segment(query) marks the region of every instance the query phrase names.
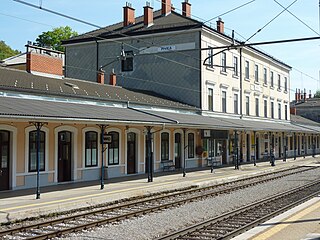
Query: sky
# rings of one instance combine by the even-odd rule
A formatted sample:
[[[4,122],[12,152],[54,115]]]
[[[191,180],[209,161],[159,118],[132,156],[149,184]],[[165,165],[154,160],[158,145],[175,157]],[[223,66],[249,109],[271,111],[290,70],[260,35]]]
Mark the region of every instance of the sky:
[[[319,37],[320,22],[319,24],[319,12],[320,0],[200,0],[190,0],[192,18],[204,22],[211,19],[212,27],[216,25],[217,18],[221,17],[225,24],[225,32],[230,33],[234,29],[236,38],[242,41],[250,38],[250,43],[289,39]],[[67,25],[79,33],[84,33],[97,28],[52,14],[39,9],[33,8],[12,0],[0,0],[0,39],[12,48],[24,52],[27,41],[35,41],[38,35],[53,28]],[[290,89],[291,101],[297,88],[315,93],[320,87],[320,40],[258,46],[259,49],[278,59],[292,67],[290,78]],[[123,7],[127,3],[124,0],[24,0],[23,1],[70,16],[77,18],[102,27],[123,21]],[[137,0],[129,0],[135,10],[136,16],[143,15],[143,8],[147,1]],[[161,8],[161,0],[148,0],[155,11]],[[171,0],[177,12],[181,12],[181,0]]]

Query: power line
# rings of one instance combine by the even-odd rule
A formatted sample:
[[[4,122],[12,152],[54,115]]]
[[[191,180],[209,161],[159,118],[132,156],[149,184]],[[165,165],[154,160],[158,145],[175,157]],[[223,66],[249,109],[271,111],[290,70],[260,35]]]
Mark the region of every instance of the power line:
[[[232,9],[219,15],[208,20],[205,20],[201,18],[197,16],[193,15],[190,15],[202,20],[204,20],[202,23],[196,24],[196,25],[189,28],[189,29],[182,31],[185,32],[186,32],[196,28],[203,25],[204,24],[209,22],[212,21],[212,20],[225,15],[241,8],[256,1],[257,0],[252,0],[250,1]],[[159,42],[160,43],[162,43],[169,40],[173,38],[175,36],[172,36],[165,39],[164,40]],[[144,50],[148,49],[153,46],[149,46],[144,48],[142,49]],[[158,0],[156,1],[160,2],[160,0]]]
[[[299,21],[313,32],[318,35],[320,34],[317,32],[307,24],[304,22],[289,10],[286,8],[280,3],[276,0],[273,1],[275,2],[283,8],[294,17]]]
[[[194,66],[189,66],[189,65],[178,62],[174,60],[168,59],[168,58],[156,55],[154,56],[159,57],[166,60],[173,62],[177,64],[179,64],[186,67],[191,68],[195,70],[196,70],[200,71],[201,69],[193,67]],[[241,7],[248,4],[252,3],[254,1],[251,1],[247,3],[238,7],[238,8],[234,8],[233,10],[238,9],[240,7]],[[24,1],[17,0],[13,0],[18,2],[22,2]],[[135,47],[129,44],[128,45],[133,47]],[[74,20],[77,18],[71,18]],[[93,35],[87,34],[85,35],[89,35],[91,36]],[[63,14],[60,16],[64,16],[64,14]],[[123,34],[123,35],[128,36],[128,35]],[[117,42],[121,42],[119,41],[114,41]],[[83,70],[87,70],[89,69],[85,69]],[[36,7],[38,8],[39,7],[35,6]],[[229,13],[231,11],[230,9]],[[102,38],[100,39],[105,39],[103,38]],[[199,59],[198,59],[196,60],[201,60]],[[70,66],[68,67],[73,67],[71,66]],[[110,30],[109,32],[111,32]],[[247,45],[249,45],[248,43]]]
[[[272,22],[277,18],[284,12],[289,8],[296,2],[299,0],[295,0],[295,1],[291,3],[288,7],[283,10],[273,18],[261,28],[259,29],[251,36],[244,42],[246,42],[250,40],[252,38],[257,34],[260,32]]]

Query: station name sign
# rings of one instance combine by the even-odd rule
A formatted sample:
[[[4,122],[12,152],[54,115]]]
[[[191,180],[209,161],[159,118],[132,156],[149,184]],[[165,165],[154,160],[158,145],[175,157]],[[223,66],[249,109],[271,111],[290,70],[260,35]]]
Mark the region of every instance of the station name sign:
[[[204,138],[221,139],[228,139],[229,132],[226,130],[201,130],[201,137]]]

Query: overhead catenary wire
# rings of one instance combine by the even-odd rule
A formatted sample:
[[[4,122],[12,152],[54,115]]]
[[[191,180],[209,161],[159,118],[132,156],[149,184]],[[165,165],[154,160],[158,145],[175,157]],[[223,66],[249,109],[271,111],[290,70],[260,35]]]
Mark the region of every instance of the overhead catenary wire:
[[[289,10],[286,8],[280,3],[276,0],[273,1],[275,2],[284,9],[290,14],[294,17],[300,22],[313,32],[317,35],[320,35],[319,32],[316,31],[303,21],[294,14]]]
[[[191,68],[195,69],[193,66],[191,66],[184,64],[185,67],[193,67]],[[161,56],[160,57],[164,59],[168,59],[168,58]],[[174,62],[178,64],[181,64],[178,62],[173,60],[173,62]],[[248,4],[254,1],[251,1],[246,4]],[[14,1],[18,1],[20,0],[16,0]],[[172,60],[170,59],[169,59],[170,61]],[[198,70],[199,70],[201,69],[196,69]],[[21,0],[20,2],[22,2]],[[199,60],[198,58],[197,60]]]
[[[259,29],[253,34],[244,42],[246,42],[250,40],[252,38],[257,34],[260,32],[271,23],[283,13],[294,4],[299,0],[296,0],[294,1],[287,7],[279,13],[267,23],[261,28]]]

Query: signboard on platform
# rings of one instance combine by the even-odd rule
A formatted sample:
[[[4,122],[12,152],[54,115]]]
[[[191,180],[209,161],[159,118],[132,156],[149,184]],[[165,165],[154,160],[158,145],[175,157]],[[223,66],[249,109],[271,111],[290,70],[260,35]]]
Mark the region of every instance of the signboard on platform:
[[[104,133],[102,139],[101,140],[101,144],[108,144],[112,143],[112,135],[110,134]]]

